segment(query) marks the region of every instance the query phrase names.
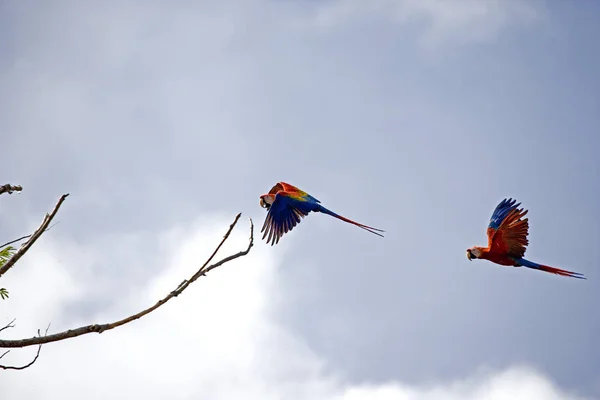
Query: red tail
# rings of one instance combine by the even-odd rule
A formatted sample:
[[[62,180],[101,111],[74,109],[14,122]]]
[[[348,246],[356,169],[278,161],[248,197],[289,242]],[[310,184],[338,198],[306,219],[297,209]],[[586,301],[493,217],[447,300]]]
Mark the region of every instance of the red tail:
[[[548,266],[543,265],[539,265],[539,269],[543,271],[555,274],[562,276],[566,276],[571,277],[582,279],[586,279],[582,274],[570,271],[560,269]]]
[[[525,259],[521,258],[521,259],[517,260],[518,264],[527,267],[544,271],[550,273],[556,274],[562,276],[572,277],[582,279],[587,279],[580,273],[574,272],[560,269],[548,266],[535,263]]]
[[[342,216],[331,211],[324,207],[319,205],[319,207],[314,211],[318,211],[332,216],[337,218],[341,220],[355,225],[370,232],[379,236],[383,237],[385,237],[381,234],[377,232],[384,232],[386,231],[380,229],[368,226],[349,219]]]

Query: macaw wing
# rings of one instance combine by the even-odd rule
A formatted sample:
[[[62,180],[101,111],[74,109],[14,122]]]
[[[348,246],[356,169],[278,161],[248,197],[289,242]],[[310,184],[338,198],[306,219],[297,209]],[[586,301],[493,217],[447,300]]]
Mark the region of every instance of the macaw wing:
[[[490,251],[504,253],[517,258],[524,257],[528,241],[528,218],[521,219],[527,214],[528,210],[518,209],[521,203],[516,203],[516,200],[510,199],[504,199],[495,209],[490,220],[487,230],[488,240],[488,244]]]
[[[280,181],[279,183],[275,184],[268,193],[269,194],[276,194],[281,191],[284,191],[284,187]]]
[[[268,236],[267,243],[271,242],[271,245],[278,243],[281,237],[286,233],[290,231],[311,211],[313,211],[313,207],[310,203],[291,196],[284,192],[280,192],[276,195],[275,200],[269,209],[263,226],[260,232],[264,232],[263,239]]]
[[[285,182],[278,182],[271,190],[268,194],[276,194],[280,192],[284,192],[287,194],[292,195],[297,198],[302,197],[320,204],[319,200],[310,195],[306,192],[296,187]]]

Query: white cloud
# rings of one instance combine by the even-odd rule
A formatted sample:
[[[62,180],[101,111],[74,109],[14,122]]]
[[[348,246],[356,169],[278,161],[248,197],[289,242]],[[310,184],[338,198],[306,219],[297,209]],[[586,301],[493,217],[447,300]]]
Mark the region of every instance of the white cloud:
[[[546,378],[527,368],[514,368],[503,372],[475,376],[462,381],[413,388],[398,381],[384,384],[356,384],[343,380],[344,371],[326,372],[327,362],[306,346],[302,339],[278,325],[275,313],[279,299],[286,294],[278,292],[278,268],[284,261],[281,247],[275,249],[258,242],[250,254],[210,273],[194,284],[182,295],[147,317],[124,327],[98,335],[90,335],[45,346],[38,364],[23,372],[0,372],[0,385],[4,398],[77,399],[83,397],[91,399],[262,399],[385,400],[476,399],[480,400],[519,399],[535,400],[576,399],[563,393]],[[162,272],[140,289],[126,293],[111,293],[122,300],[113,306],[84,320],[73,321],[67,310],[69,303],[83,299],[96,283],[96,278],[84,272],[92,262],[113,262],[105,248],[79,247],[71,243],[53,240],[51,235],[43,238],[23,261],[3,279],[3,284],[11,289],[11,300],[1,304],[3,320],[13,315],[19,316],[18,327],[3,337],[27,336],[51,319],[56,330],[79,324],[114,320],[154,302],[195,271],[220,239],[230,221],[221,217],[199,219],[189,227],[181,227],[164,234],[157,264],[164,263]],[[242,219],[231,239],[217,258],[246,247],[247,242],[247,224]],[[27,361],[35,348],[14,352],[3,361],[18,363]]]
[[[318,10],[314,20],[316,25],[322,27],[329,27],[375,15],[399,23],[413,23],[422,24],[422,44],[429,48],[444,44],[456,43],[461,44],[479,42],[495,37],[507,28],[513,25],[525,24],[540,20],[544,15],[544,9],[541,2],[533,0],[527,1],[479,0],[375,0],[366,2],[361,0],[334,0],[325,2]]]
[[[435,400],[439,399],[450,400],[538,400],[582,399],[581,398],[562,392],[547,379],[532,369],[523,367],[516,367],[493,374],[487,374],[457,382],[441,385],[429,388],[416,388],[395,383],[377,386],[358,386],[345,389],[344,394],[335,398],[342,400],[370,399],[375,400]]]

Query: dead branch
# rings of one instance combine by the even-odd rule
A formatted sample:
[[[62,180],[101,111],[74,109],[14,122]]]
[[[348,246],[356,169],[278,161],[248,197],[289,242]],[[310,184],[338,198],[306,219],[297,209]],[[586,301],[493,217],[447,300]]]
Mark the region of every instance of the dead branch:
[[[0,340],[0,348],[19,348],[59,341],[91,333],[99,333],[116,328],[138,319],[152,312],[183,292],[189,285],[210,271],[228,262],[248,254],[253,245],[253,223],[250,217],[250,234],[248,247],[244,250],[229,256],[209,266],[208,265],[227,239],[241,216],[241,213],[237,215],[220,243],[212,254],[196,273],[178,285],[176,289],[171,292],[152,306],[128,317],[111,323],[101,324],[95,324],[72,329],[51,335],[39,336],[26,339],[16,340]]]
[[[39,357],[42,346],[42,344],[39,344],[38,347],[36,354],[32,361],[25,365],[17,367],[15,366],[0,365],[0,369],[7,370],[22,370],[27,368],[31,366],[36,362]],[[10,350],[6,350],[1,356],[0,354],[0,360],[10,352]],[[45,335],[47,335],[48,330],[50,326],[49,324],[47,328],[46,327]],[[38,330],[38,337],[42,337],[39,328]]]
[[[15,326],[14,323],[16,320],[16,318],[14,319],[6,325],[4,327],[0,328],[0,332],[1,332],[7,329],[12,328]]]
[[[1,245],[0,244],[0,249],[1,249],[7,246],[15,243],[20,241],[31,237],[32,235],[33,234],[29,234],[16,239],[12,240]],[[58,222],[57,222],[45,230],[44,229],[44,233],[48,231],[58,224]]]
[[[57,213],[60,207],[69,194],[63,194],[59,199],[53,210],[50,214],[46,214],[45,218],[40,226],[31,236],[28,241],[23,244],[20,248],[0,269],[0,278],[24,255],[35,242],[48,228],[48,226],[54,217]]]
[[[11,194],[16,191],[17,192],[23,191],[22,190],[22,186],[18,185],[4,184],[5,185],[0,185],[0,195],[6,193]]]

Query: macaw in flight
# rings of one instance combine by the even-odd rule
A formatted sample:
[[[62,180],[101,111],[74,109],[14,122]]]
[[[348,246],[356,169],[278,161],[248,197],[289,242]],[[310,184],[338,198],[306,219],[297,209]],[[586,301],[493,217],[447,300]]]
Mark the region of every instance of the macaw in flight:
[[[563,276],[567,276],[582,279],[586,279],[582,274],[535,263],[523,258],[528,244],[528,218],[521,219],[527,214],[528,210],[518,209],[521,203],[515,204],[517,200],[509,199],[503,199],[494,210],[487,229],[488,245],[486,248],[477,246],[467,249],[466,253],[468,260],[479,259],[484,259],[505,266],[521,267],[522,266]]]
[[[279,182],[266,194],[260,195],[260,203],[261,207],[269,209],[263,226],[260,232],[264,231],[263,240],[268,234],[267,243],[276,244],[284,234],[290,231],[307,215],[311,212],[320,212],[337,218],[341,220],[355,225],[377,235],[384,237],[379,232],[385,232],[382,230],[364,225],[346,218],[335,213],[320,205],[320,201],[307,193],[285,182]]]

